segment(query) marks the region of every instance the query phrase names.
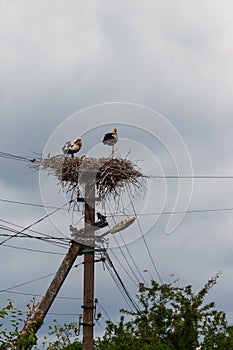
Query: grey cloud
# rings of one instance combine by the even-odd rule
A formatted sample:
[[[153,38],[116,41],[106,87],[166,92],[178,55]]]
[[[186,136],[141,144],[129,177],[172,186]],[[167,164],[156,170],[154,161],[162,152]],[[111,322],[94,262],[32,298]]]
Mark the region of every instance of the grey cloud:
[[[145,3],[124,1],[106,3],[94,1],[79,2],[73,1],[56,1],[35,3],[25,0],[20,2],[14,1],[1,3],[0,38],[1,47],[0,70],[1,131],[0,150],[15,154],[30,155],[32,150],[41,152],[54,129],[70,115],[83,108],[103,102],[116,101],[134,102],[156,109],[172,122],[186,142],[192,158],[195,174],[232,174],[231,150],[232,146],[232,30],[232,5],[228,0],[221,5],[216,1],[205,1],[201,3],[181,1],[176,2],[150,1]],[[218,305],[222,306],[232,319],[230,296],[232,292],[229,280],[232,265],[231,213],[187,215],[177,230],[170,236],[164,234],[167,218],[163,216],[149,233],[145,235],[164,282],[170,279],[172,272],[184,282],[199,287],[220,268],[224,272],[212,295],[217,298]],[[8,270],[3,269],[1,277],[2,288],[56,270],[61,258],[25,253],[1,246],[1,258],[4,265],[8,262]],[[40,202],[40,197],[37,172],[30,174],[27,166],[1,159],[1,196],[13,199]],[[232,206],[231,197],[231,181],[202,181],[195,181],[191,208],[212,208]],[[97,285],[98,297],[113,318],[117,317],[117,309],[121,307],[123,302],[110,279],[98,268]],[[141,143],[151,148],[168,172],[174,170],[162,147],[149,138],[144,139],[144,134],[135,135],[130,128],[118,131],[121,137],[138,138]],[[45,212],[2,205],[2,217],[26,225]],[[146,269],[154,272],[142,241],[138,240],[128,246],[141,270]],[[62,292],[70,295],[81,296],[81,270],[69,277]],[[53,147],[54,152],[60,152],[63,142],[78,131],[64,128]],[[103,136],[105,125],[90,133],[92,139],[88,140],[83,150],[87,151]],[[47,289],[49,280],[24,288],[24,290],[42,293]],[[48,222],[37,228],[49,233],[58,234],[52,224]],[[169,209],[176,185],[170,183],[166,210]],[[111,123],[118,122],[117,116],[114,112],[104,117]],[[54,310],[63,311],[65,307],[71,309],[66,303],[56,303]],[[19,306],[25,304],[29,299],[14,296]],[[121,271],[132,294],[137,292]],[[89,123],[97,124],[100,117],[97,112]],[[144,228],[147,219],[138,217]],[[43,247],[37,243],[30,243],[32,248]],[[135,122],[144,116],[134,114]],[[150,211],[157,211],[158,200],[155,205]],[[151,193],[156,195],[156,182]],[[80,120],[80,126],[85,126],[84,120]],[[120,250],[114,249],[121,259]],[[112,292],[115,296],[113,308],[112,301]],[[12,240],[13,245],[21,242]],[[133,231],[129,231],[129,236],[133,235]]]

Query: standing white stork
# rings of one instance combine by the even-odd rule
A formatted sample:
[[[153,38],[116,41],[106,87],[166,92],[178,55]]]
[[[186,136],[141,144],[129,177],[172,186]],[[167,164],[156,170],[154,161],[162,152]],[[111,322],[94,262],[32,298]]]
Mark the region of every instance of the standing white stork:
[[[114,145],[117,143],[118,139],[117,129],[115,128],[114,127],[110,133],[106,133],[102,141],[105,145],[113,146],[112,147],[112,157],[114,154]]]
[[[75,139],[76,140],[66,142],[62,149],[64,154],[71,154],[71,157],[74,158],[74,153],[76,153],[81,149],[82,145],[82,139],[80,138],[79,138]]]

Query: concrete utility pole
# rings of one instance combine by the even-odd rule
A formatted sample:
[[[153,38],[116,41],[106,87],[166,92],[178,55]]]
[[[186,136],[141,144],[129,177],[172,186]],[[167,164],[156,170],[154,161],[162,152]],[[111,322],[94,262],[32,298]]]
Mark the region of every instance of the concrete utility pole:
[[[58,293],[75,261],[80,251],[80,245],[73,241],[65,257],[49,287],[44,296],[41,300],[39,304],[36,312],[34,318],[37,319],[44,319]]]
[[[26,321],[23,329],[20,335],[20,338],[27,334],[28,327],[35,322],[42,321],[45,317],[65,280],[77,257],[82,252],[80,250],[93,248],[93,251],[84,254],[84,273],[83,306],[83,350],[93,350],[94,342],[93,340],[94,336],[94,321],[93,317],[94,303],[94,253],[95,239],[94,234],[97,227],[95,227],[95,183],[90,181],[86,183],[85,190],[85,220],[84,235],[81,245],[73,241],[64,259],[44,296],[39,303],[34,315],[30,320]],[[29,348],[23,345],[18,350],[28,350]]]
[[[87,233],[85,238],[88,238],[88,242],[90,242],[93,251],[88,253],[84,253],[84,278],[83,301],[83,350],[93,350],[94,342],[93,343],[94,335],[94,322],[93,315],[94,305],[94,248],[95,244],[94,235],[95,230],[94,226],[95,222],[95,183],[86,184],[85,191],[85,228]],[[91,248],[89,246],[85,248]]]
[[[83,322],[79,324],[83,326],[83,350],[93,350],[94,346],[94,312],[95,308],[94,297],[94,276],[95,254],[95,242],[100,245],[106,242],[104,237],[108,234],[113,234],[124,229],[133,223],[136,218],[126,218],[104,233],[95,235],[95,231],[108,225],[106,217],[100,213],[96,213],[99,221],[95,222],[95,201],[101,200],[108,195],[120,196],[124,183],[134,186],[137,190],[140,185],[140,180],[146,177],[135,168],[131,162],[126,159],[110,158],[101,158],[97,159],[84,156],[70,159],[66,156],[59,155],[52,157],[48,156],[47,158],[35,160],[35,169],[43,169],[53,173],[58,179],[62,183],[62,187],[68,186],[72,198],[77,195],[76,201],[85,203],[85,226],[80,230],[70,224],[71,238],[71,245],[63,261],[51,283],[47,291],[37,306],[33,305],[27,317],[23,329],[18,338],[18,344],[24,344],[18,346],[17,350],[30,350],[35,339],[35,334],[41,325],[45,317],[64,282],[78,255],[84,254],[84,268],[83,307]],[[85,191],[84,198],[80,198],[80,190],[79,185]],[[95,188],[98,180],[97,192],[100,197],[95,199]],[[98,247],[98,251],[106,251],[106,249]]]
[[[81,324],[83,327],[83,350],[93,350],[94,346],[94,311],[95,307],[94,302],[94,275],[95,253],[95,231],[108,225],[104,217],[97,222],[95,222],[95,201],[98,200],[95,196],[95,181],[87,181],[85,187],[85,196],[84,200],[85,204],[85,224],[84,229],[78,230],[71,226],[72,235],[80,240],[80,244],[73,240],[69,249],[50,285],[44,296],[43,296],[36,309],[33,317],[26,321],[23,329],[19,336],[19,340],[21,340],[25,337],[27,337],[27,332],[30,325],[36,324],[44,319],[58,293],[75,261],[78,255],[84,253],[84,277],[83,300],[83,321]],[[115,233],[125,229],[135,221],[135,218],[130,217],[125,219],[106,232],[98,236],[99,240],[103,239],[106,235]],[[31,346],[22,345],[17,347],[17,350],[27,350],[31,349]]]
[[[45,294],[39,303],[34,315],[32,319],[26,321],[23,329],[19,336],[19,339],[26,335],[27,335],[27,331],[30,325],[37,322],[42,321],[45,317],[50,308],[60,289],[65,280],[65,279],[73,265],[73,264],[77,257],[80,251],[80,244],[77,243],[73,241],[65,257],[60,266],[49,287]],[[31,348],[27,346],[23,345],[17,348],[20,350],[27,350]]]

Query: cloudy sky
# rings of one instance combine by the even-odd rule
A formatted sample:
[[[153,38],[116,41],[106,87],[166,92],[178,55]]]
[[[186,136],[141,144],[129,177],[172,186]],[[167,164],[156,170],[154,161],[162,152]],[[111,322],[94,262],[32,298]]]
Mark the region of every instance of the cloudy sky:
[[[233,50],[232,43],[233,27],[232,20],[233,6],[231,1],[161,1],[47,1],[33,2],[28,0],[16,1],[0,0],[0,89],[1,123],[0,152],[34,157],[33,152],[58,154],[65,141],[82,134],[84,142],[82,153],[94,156],[107,155],[111,152],[101,144],[101,136],[115,125],[118,129],[120,138],[116,156],[127,156],[136,163],[149,175],[155,175],[233,176],[233,161],[231,156],[233,119]],[[146,183],[144,196],[133,195],[133,207],[126,194],[122,199],[121,208],[126,207],[124,213],[133,216],[137,211],[137,222],[124,233],[130,256],[120,236],[116,236],[130,265],[135,269],[135,264],[148,282],[151,276],[142,272],[146,268],[154,278],[158,278],[141,235],[142,230],[163,283],[169,282],[173,273],[182,285],[191,283],[196,291],[212,276],[220,270],[224,273],[209,297],[215,300],[218,308],[226,311],[229,321],[233,323],[233,308],[231,302],[233,287],[231,281],[233,265],[232,211],[188,213],[179,225],[180,215],[177,220],[167,215],[153,215],[159,211],[185,210],[189,203],[189,210],[232,208],[233,179],[205,178],[184,181],[151,179]],[[29,169],[25,163],[0,158],[1,166],[0,186],[2,199],[57,206],[64,204],[64,194],[60,192],[56,180]],[[63,255],[27,251],[1,245],[1,290],[56,272]],[[118,311],[125,303],[107,271],[99,263],[96,267],[96,296],[113,321],[118,320]],[[5,220],[25,227],[47,214],[46,209],[1,202],[1,220]],[[31,297],[23,294],[13,294],[12,291],[33,294],[43,294],[51,281],[50,277],[0,293],[2,306],[8,297],[14,298],[16,306],[23,308]],[[63,227],[67,227],[67,237],[70,220],[77,223],[83,214],[77,212],[73,218],[64,211],[35,226],[34,230],[61,237]],[[46,325],[55,317],[61,322],[75,321],[76,315],[61,315],[81,313],[81,300],[58,299],[50,311],[59,315],[49,314]],[[59,295],[80,298],[82,294],[82,265],[72,270]],[[130,275],[134,277],[115,241],[110,239],[110,253],[122,278],[132,294],[136,293],[136,288],[111,252],[117,256]],[[36,241],[21,238],[11,240],[5,244],[65,254],[65,249]],[[103,318],[94,330],[101,335],[104,325]],[[119,212],[109,222],[120,221]],[[169,218],[173,226],[172,230],[168,230]]]

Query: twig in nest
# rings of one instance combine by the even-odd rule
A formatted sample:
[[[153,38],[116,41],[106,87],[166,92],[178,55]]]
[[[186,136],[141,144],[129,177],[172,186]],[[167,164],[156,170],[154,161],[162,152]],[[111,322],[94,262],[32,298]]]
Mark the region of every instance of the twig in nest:
[[[86,184],[94,183],[96,187],[97,192],[100,197],[107,198],[112,195],[114,199],[123,193],[126,188],[136,189],[137,192],[143,189],[143,180],[148,177],[140,172],[136,164],[127,159],[117,158],[98,158],[78,157],[72,158],[62,155],[58,155],[53,157],[41,158],[40,162],[30,166],[34,168],[46,170],[50,174],[55,175],[61,183],[62,187],[67,189],[67,192],[72,192],[72,196],[76,195],[76,196],[80,197],[81,193],[80,187],[84,188]]]

